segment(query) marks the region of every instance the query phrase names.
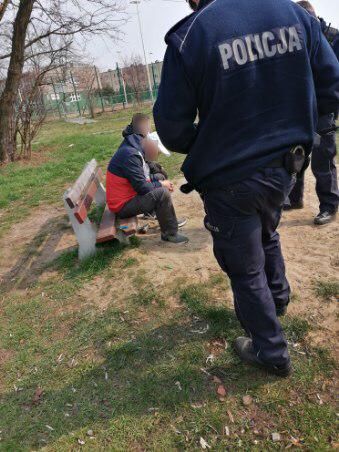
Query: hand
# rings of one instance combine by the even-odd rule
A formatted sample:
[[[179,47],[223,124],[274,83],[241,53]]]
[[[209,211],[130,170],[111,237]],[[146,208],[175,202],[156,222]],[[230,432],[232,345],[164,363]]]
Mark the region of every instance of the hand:
[[[168,180],[164,180],[166,181],[160,181],[161,185],[166,188],[171,192],[175,191],[174,190],[174,184]]]

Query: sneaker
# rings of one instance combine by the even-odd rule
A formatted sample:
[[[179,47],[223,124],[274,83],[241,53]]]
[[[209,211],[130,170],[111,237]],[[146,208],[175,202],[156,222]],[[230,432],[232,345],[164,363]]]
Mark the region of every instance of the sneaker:
[[[287,203],[283,205],[283,210],[286,211],[301,209],[303,209],[304,205],[303,201],[298,201],[300,202],[296,202],[292,203],[292,202],[288,204]]]
[[[314,219],[314,224],[317,225],[324,225],[329,223],[335,220],[336,216],[336,213],[332,213],[328,211],[324,211],[326,212],[320,212]]]
[[[157,218],[155,214],[149,213],[150,214],[145,214],[142,216],[142,220],[147,221],[157,221]],[[187,224],[187,220],[186,218],[182,218],[177,220],[178,226],[179,229]]]
[[[182,219],[177,219],[178,227],[179,228],[181,228],[187,224],[187,219],[185,218],[180,218]]]
[[[189,240],[188,238],[184,236],[179,234],[174,234],[176,235],[167,235],[169,236],[162,235],[161,238],[164,241],[176,244],[183,244],[188,242]]]
[[[284,365],[279,366],[266,363],[260,360],[254,350],[252,343],[252,339],[245,337],[238,337],[235,342],[235,350],[238,355],[244,362],[261,368],[265,370],[269,373],[281,377],[285,377],[289,376],[292,372],[292,368],[290,360]]]
[[[142,220],[148,221],[147,220],[151,221],[155,221],[157,220],[156,215],[152,213],[147,213],[149,214],[145,214],[142,216]]]

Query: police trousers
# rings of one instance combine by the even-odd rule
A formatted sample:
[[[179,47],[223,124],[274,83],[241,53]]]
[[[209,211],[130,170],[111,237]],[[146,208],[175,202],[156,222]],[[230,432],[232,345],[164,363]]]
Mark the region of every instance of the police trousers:
[[[276,314],[276,308],[282,308],[289,303],[290,287],[285,274],[285,266],[280,244],[280,238],[276,229],[280,223],[283,202],[294,184],[294,179],[284,168],[266,168],[257,172],[247,179],[241,182],[222,189],[210,190],[203,194],[206,215],[205,226],[212,233],[215,256],[221,268],[229,276],[233,292],[236,315],[243,328],[252,339],[254,348],[258,356],[262,361],[276,365],[284,365],[289,359],[286,340]]]
[[[316,180],[316,192],[320,203],[319,207],[321,212],[329,211],[332,214],[337,212],[339,199],[337,172],[335,161],[336,153],[336,135],[335,131],[327,131],[335,126],[334,114],[319,117],[318,132],[320,135],[320,139],[313,147],[311,159],[311,168]],[[304,182],[305,172],[301,172],[297,177],[296,183],[289,197],[290,202],[294,204],[302,202],[304,193]]]

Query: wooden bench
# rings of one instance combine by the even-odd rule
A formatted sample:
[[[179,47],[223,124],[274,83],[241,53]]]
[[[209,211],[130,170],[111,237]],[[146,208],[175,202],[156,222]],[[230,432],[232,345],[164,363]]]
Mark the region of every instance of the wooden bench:
[[[124,220],[118,219],[114,213],[109,210],[106,204],[106,192],[102,182],[103,174],[95,159],[86,164],[86,166],[74,185],[65,192],[63,197],[65,208],[67,212],[79,245],[79,259],[83,259],[96,253],[96,243],[102,243],[116,239],[122,242],[126,242],[129,236],[134,235],[137,231],[137,217]],[[88,218],[88,214],[93,202],[98,206],[106,206],[101,221],[99,228]]]

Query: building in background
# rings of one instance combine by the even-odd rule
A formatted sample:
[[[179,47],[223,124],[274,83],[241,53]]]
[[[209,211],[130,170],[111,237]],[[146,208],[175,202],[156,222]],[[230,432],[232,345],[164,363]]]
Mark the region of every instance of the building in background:
[[[55,117],[63,117],[73,114],[81,116],[89,112],[93,116],[95,112],[105,111],[106,108],[114,109],[116,105],[120,106],[128,104],[147,102],[151,100],[146,68],[139,57],[133,57],[120,68],[117,63],[116,68],[101,72],[94,65],[78,63],[68,64],[62,67],[48,71],[44,78],[39,85],[39,88],[34,97],[38,111],[42,108]],[[29,88],[34,82],[36,76],[34,70],[23,73],[18,95],[18,102],[22,102],[28,96]],[[161,78],[162,62],[156,61],[149,64],[149,69],[153,91],[153,96],[156,97]],[[4,86],[6,80],[0,80],[0,93]]]
[[[95,66],[87,64],[71,64],[64,67],[60,68],[48,73],[45,82],[44,93],[50,101],[62,101],[66,103],[71,103],[81,101],[84,95],[90,92],[94,92],[103,88],[102,87],[99,71]]]
[[[140,60],[122,66],[122,67],[117,66],[115,69],[110,69],[107,71],[100,73],[100,76],[103,89],[109,89],[118,94],[122,88],[122,82],[124,81],[126,88],[129,92],[134,92],[138,89],[146,91],[149,89],[146,68]],[[158,61],[156,61],[148,65],[151,76],[153,90],[157,90],[160,84],[162,67],[163,63]]]

